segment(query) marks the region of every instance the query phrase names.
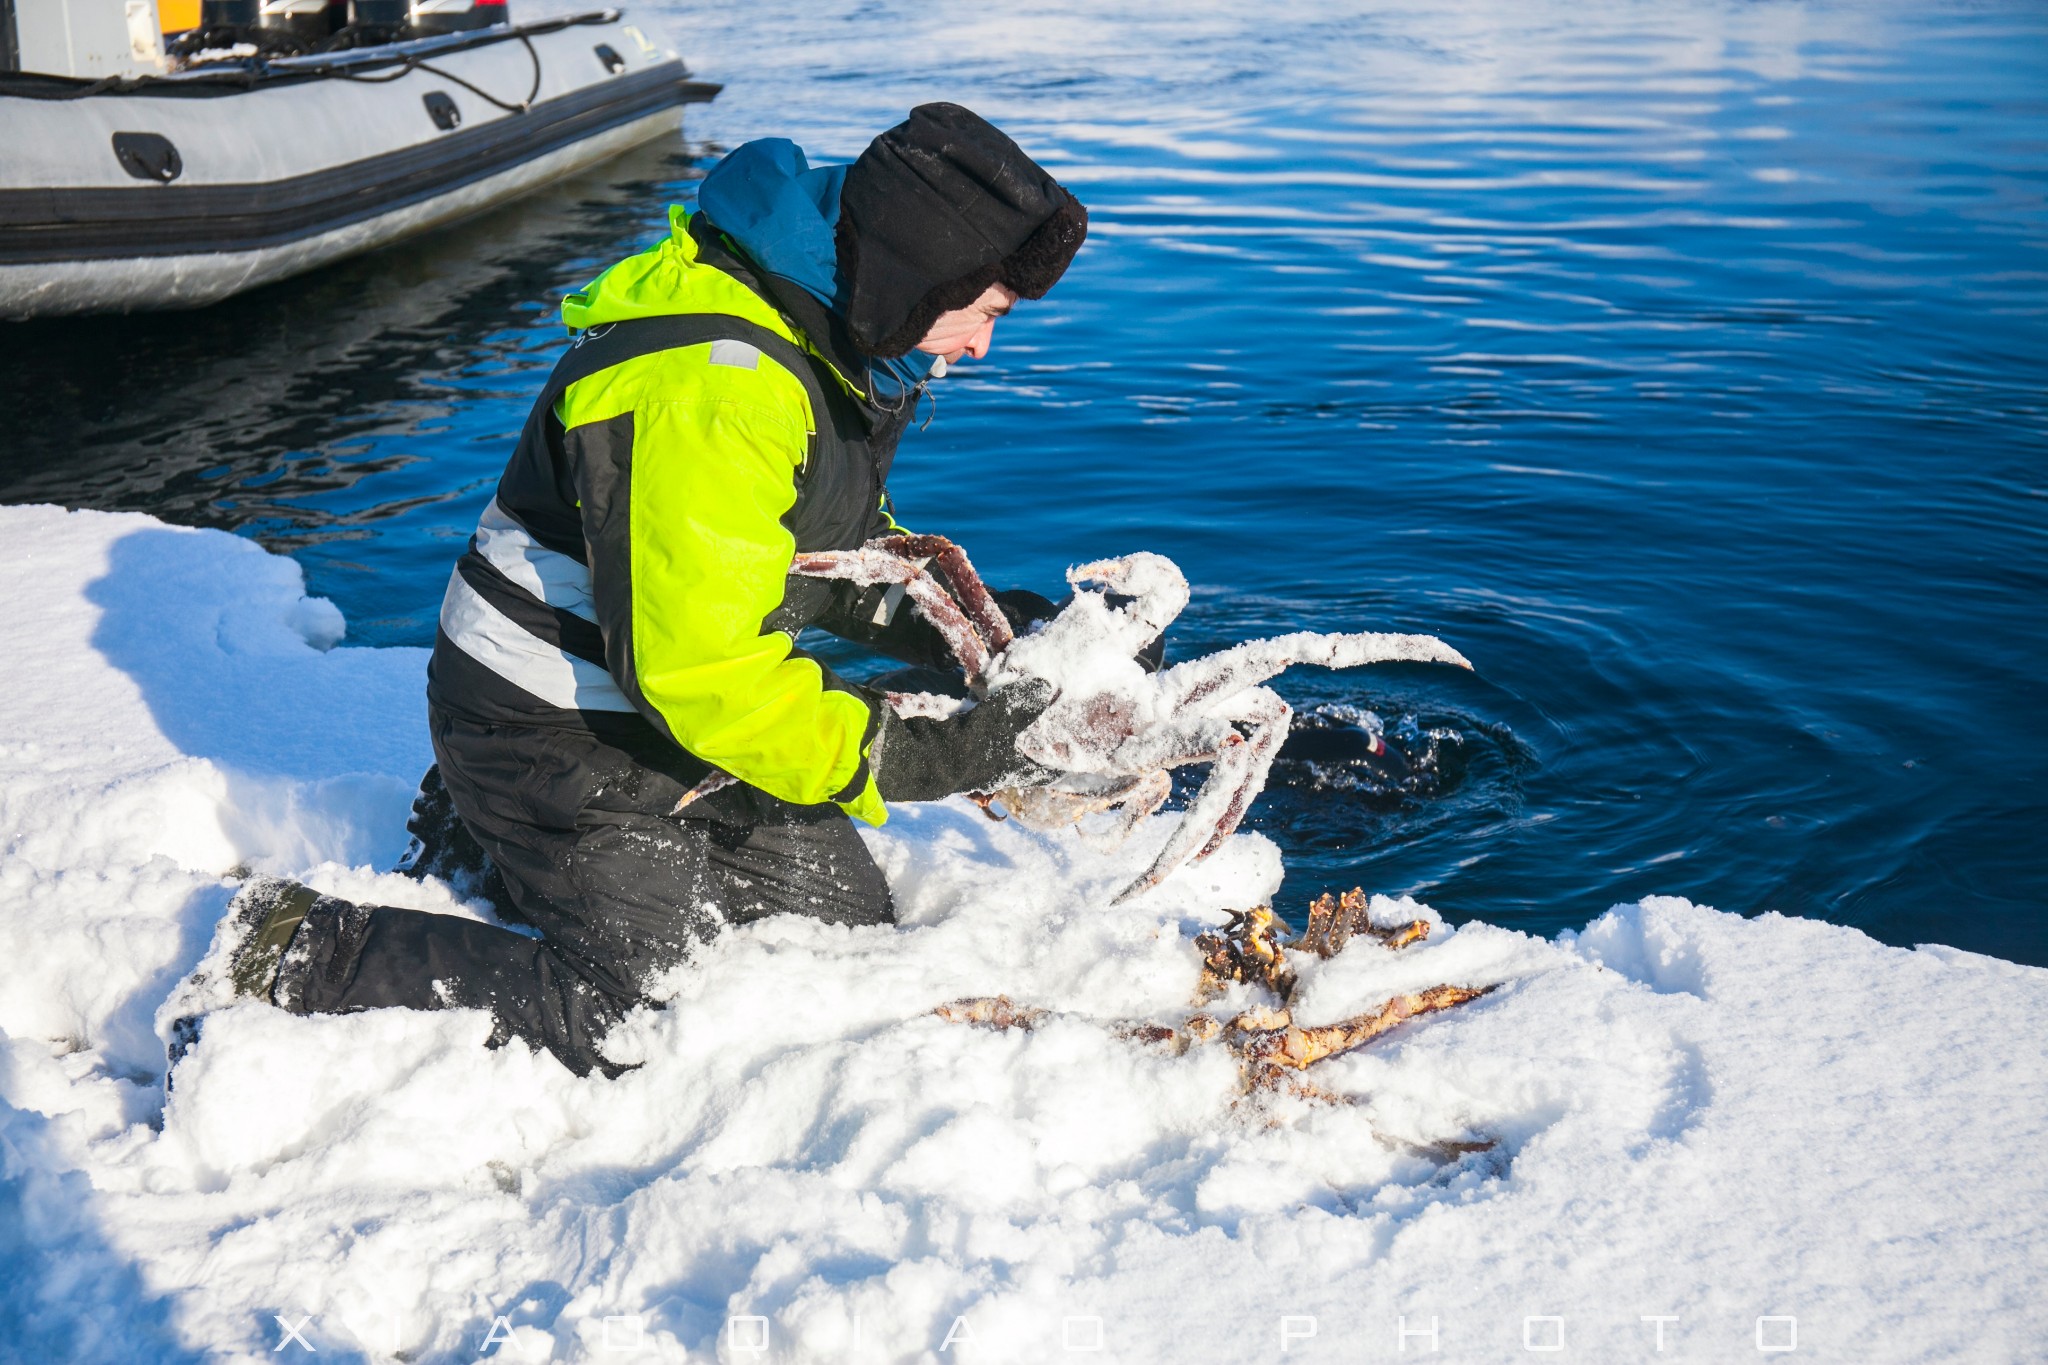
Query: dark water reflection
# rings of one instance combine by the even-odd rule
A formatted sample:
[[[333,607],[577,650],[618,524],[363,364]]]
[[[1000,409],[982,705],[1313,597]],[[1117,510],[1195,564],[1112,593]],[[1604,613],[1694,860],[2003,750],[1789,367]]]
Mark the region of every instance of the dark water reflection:
[[[945,383],[937,425],[906,446],[895,488],[910,521],[957,535],[994,579],[1048,587],[1068,562],[1141,547],[1173,555],[1199,589],[1174,639],[1181,653],[1302,626],[1431,629],[1466,650],[1479,677],[1412,669],[1283,680],[1296,704],[1351,703],[1460,733],[1459,774],[1442,792],[1388,799],[1291,770],[1255,821],[1290,850],[1290,898],[1338,883],[1417,892],[1447,911],[1549,932],[1650,892],[1851,922],[1891,942],[1942,941],[2048,963],[2048,765],[2041,616],[2048,571],[2048,21],[2036,5],[1538,4],[1252,12],[1241,6],[755,6],[729,14],[675,11],[672,28],[726,94],[689,131],[722,144],[779,132],[840,158],[918,99],[960,97],[1040,151],[1092,206],[1092,243],[1056,296],[1005,324],[994,357]],[[641,155],[493,218],[199,314],[6,329],[0,390],[21,421],[0,464],[0,498],[148,509],[175,521],[230,527],[294,551],[365,642],[424,642],[451,561],[559,344],[552,302],[609,258],[647,241],[708,154],[704,145]]]
[[[646,231],[651,205],[667,200],[700,159],[680,147],[654,147],[478,222],[192,313],[68,320],[0,330],[0,343],[15,346],[4,383],[48,417],[14,439],[0,472],[0,499],[150,511],[171,521],[243,531],[301,558],[319,589],[343,604],[357,643],[431,643],[439,585],[466,536],[560,342],[551,303]]]

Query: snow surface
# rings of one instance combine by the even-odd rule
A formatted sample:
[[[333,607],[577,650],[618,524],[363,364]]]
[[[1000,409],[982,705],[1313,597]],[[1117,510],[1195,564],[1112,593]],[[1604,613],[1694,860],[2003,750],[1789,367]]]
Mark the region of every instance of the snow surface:
[[[1124,907],[1104,904],[1167,836],[1163,817],[1112,856],[989,821],[961,802],[901,808],[871,842],[899,895],[901,929],[845,929],[782,917],[727,934],[616,1035],[614,1052],[645,1064],[618,1081],[581,1080],[517,1045],[488,1052],[481,1014],[388,1011],[306,1020],[252,1003],[214,1015],[167,1098],[152,1016],[203,951],[237,865],[300,875],[338,894],[467,914],[444,887],[377,873],[400,853],[409,791],[425,765],[421,650],[342,648],[339,613],[304,594],[298,567],[239,539],[132,516],[0,507],[0,829],[0,1358],[28,1361],[300,1360],[478,1360],[1252,1362],[1519,1358],[1560,1338],[1570,1359],[1730,1360],[1791,1344],[1797,1357],[1855,1361],[2039,1359],[2048,1199],[2048,972],[1939,948],[1892,950],[1844,927],[1769,915],[1751,921],[1666,898],[1620,907],[1552,942],[1472,922],[1398,954],[1361,941],[1328,963],[1304,958],[1296,1018],[1327,1023],[1436,982],[1503,986],[1480,1002],[1414,1023],[1311,1074],[1357,1104],[1245,1097],[1220,1047],[1175,1056],[1119,1037],[1117,1021],[1184,1019],[1198,968],[1192,933],[1278,889],[1276,849],[1250,835]],[[996,1032],[932,1018],[941,1001],[997,992],[1053,1012],[1036,1031]],[[1381,898],[1380,920],[1436,914]],[[1492,1140],[1461,1158],[1435,1144]]]

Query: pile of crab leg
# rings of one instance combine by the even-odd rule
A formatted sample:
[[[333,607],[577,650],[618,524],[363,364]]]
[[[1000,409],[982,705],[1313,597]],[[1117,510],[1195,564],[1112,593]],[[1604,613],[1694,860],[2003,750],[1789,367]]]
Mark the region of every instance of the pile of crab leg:
[[[1365,936],[1394,952],[1426,939],[1431,928],[1425,919],[1387,928],[1371,923],[1363,890],[1355,888],[1339,897],[1326,893],[1310,905],[1308,930],[1296,941],[1282,941],[1285,924],[1266,906],[1235,913],[1225,928],[1196,938],[1204,960],[1194,1003],[1201,1006],[1239,983],[1262,987],[1278,999],[1278,1005],[1256,1004],[1225,1021],[1197,1012],[1179,1026],[1139,1023],[1118,1025],[1118,1034],[1140,1042],[1167,1046],[1176,1053],[1221,1040],[1237,1057],[1245,1093],[1280,1089],[1311,1098],[1339,1099],[1295,1075],[1316,1063],[1364,1045],[1409,1020],[1462,1005],[1489,994],[1496,986],[1471,987],[1446,984],[1392,997],[1377,1008],[1333,1024],[1303,1027],[1294,1021],[1289,1004],[1298,978],[1285,950],[1304,951],[1326,959],[1342,951],[1355,936]],[[1002,1029],[1033,1029],[1047,1017],[1048,1011],[997,996],[963,998],[938,1006],[932,1013],[952,1022]]]

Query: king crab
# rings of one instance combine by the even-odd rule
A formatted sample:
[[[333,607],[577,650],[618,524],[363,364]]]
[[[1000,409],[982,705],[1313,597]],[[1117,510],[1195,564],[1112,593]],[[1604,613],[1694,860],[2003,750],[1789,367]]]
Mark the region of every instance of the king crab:
[[[1068,570],[1075,597],[1055,618],[1018,637],[960,548],[941,536],[897,536],[872,541],[858,550],[798,554],[791,567],[799,575],[901,586],[959,660],[974,698],[1033,679],[1053,685],[1053,701],[1016,741],[1021,755],[1059,774],[1050,784],[974,794],[985,812],[1039,829],[1067,827],[1096,812],[1119,811],[1111,836],[1119,840],[1168,799],[1173,768],[1200,763],[1214,765],[1179,826],[1147,870],[1118,894],[1119,901],[1151,889],[1184,863],[1208,857],[1235,830],[1260,791],[1288,730],[1292,709],[1263,683],[1291,666],[1347,668],[1388,661],[1423,661],[1472,667],[1456,650],[1430,635],[1300,632],[1242,644],[1149,674],[1135,659],[1177,617],[1190,600],[1187,580],[1170,560],[1150,552],[1087,563]],[[944,715],[962,703],[925,694],[889,694],[888,703],[902,715]],[[685,799],[683,804],[729,780],[719,773]]]

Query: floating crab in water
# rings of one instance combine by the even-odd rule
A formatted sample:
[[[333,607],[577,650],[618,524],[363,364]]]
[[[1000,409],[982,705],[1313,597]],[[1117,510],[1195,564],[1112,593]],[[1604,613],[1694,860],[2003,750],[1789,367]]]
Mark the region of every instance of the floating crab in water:
[[[1457,651],[1431,635],[1297,633],[1253,641],[1149,674],[1135,659],[1188,605],[1188,582],[1171,560],[1145,552],[1070,568],[1074,597],[1056,617],[1018,638],[961,550],[941,536],[901,536],[871,542],[860,550],[797,555],[793,572],[866,584],[899,584],[939,631],[961,664],[975,696],[1034,679],[1053,684],[1054,700],[1016,742],[1022,755],[1061,774],[1050,785],[977,794],[977,801],[997,819],[996,806],[1032,828],[1071,826],[1090,813],[1119,810],[1112,837],[1120,839],[1168,799],[1174,767],[1208,762],[1214,767],[1179,826],[1147,871],[1119,893],[1119,900],[1153,887],[1185,862],[1212,854],[1237,827],[1261,789],[1289,728],[1291,709],[1262,683],[1297,664],[1339,669],[1397,660],[1472,666]],[[904,714],[942,714],[953,702],[920,694],[889,699]]]
[[[1326,894],[1311,904],[1308,929],[1301,938],[1287,943],[1279,936],[1286,927],[1267,906],[1230,914],[1230,922],[1221,932],[1201,934],[1196,941],[1204,960],[1195,1003],[1208,1003],[1235,982],[1261,986],[1278,998],[1278,1005],[1255,1005],[1224,1021],[1200,1012],[1178,1025],[1128,1024],[1118,1027],[1123,1036],[1180,1051],[1221,1040],[1237,1056],[1247,1092],[1282,1089],[1316,1099],[1338,1100],[1297,1074],[1320,1061],[1357,1048],[1410,1019],[1459,1006],[1486,995],[1495,988],[1445,984],[1392,997],[1376,1009],[1330,1025],[1303,1027],[1294,1021],[1290,1005],[1297,978],[1285,950],[1305,951],[1326,959],[1342,951],[1354,936],[1363,934],[1393,952],[1427,938],[1431,926],[1423,919],[1389,927],[1371,923],[1363,890],[1355,888],[1340,898]],[[997,996],[964,998],[937,1007],[933,1012],[948,1021],[1004,1029],[1035,1029],[1048,1011]],[[1482,1149],[1491,1143],[1437,1144],[1453,1154]]]

